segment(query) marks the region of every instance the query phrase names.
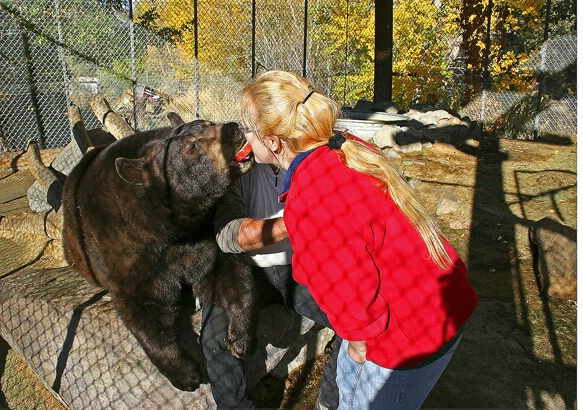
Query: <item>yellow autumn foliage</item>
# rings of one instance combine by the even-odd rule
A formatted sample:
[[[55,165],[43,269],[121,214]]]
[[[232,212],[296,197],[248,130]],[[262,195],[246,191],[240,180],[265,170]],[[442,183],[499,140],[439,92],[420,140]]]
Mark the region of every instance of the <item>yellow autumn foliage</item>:
[[[455,107],[459,102],[445,90],[456,84],[463,89],[459,69],[481,76],[484,68],[478,61],[484,61],[486,54],[486,20],[483,15],[467,15],[469,23],[482,24],[465,39],[472,43],[479,58],[459,66],[462,57],[458,50],[462,37],[460,18],[463,5],[462,0],[393,0],[393,60],[392,99],[402,108],[416,102],[438,102]],[[333,96],[343,104],[351,104],[360,99],[373,100],[374,64],[374,1],[324,0],[310,0],[309,43],[323,50],[318,56],[329,60],[325,64],[321,61],[309,63],[325,66],[329,73]],[[546,0],[495,0],[491,20],[491,39],[488,57],[490,84],[494,91],[510,89],[520,91],[530,90],[535,82],[531,65],[526,63],[535,56],[515,45],[509,46],[506,36],[516,37],[542,28]],[[222,0],[197,2],[198,6],[199,63],[208,65],[218,75],[229,75],[249,63],[251,44],[251,2]],[[151,30],[165,36],[167,43],[179,51],[165,62],[174,68],[175,75],[184,79],[193,76],[192,63],[194,56],[194,12],[192,0],[137,0],[134,4],[137,21],[145,21]],[[303,13],[304,0],[287,0],[285,6],[278,1],[257,2],[261,12],[260,21],[281,41],[279,33],[289,31],[302,22],[293,10]],[[477,10],[487,10],[488,0],[476,0]],[[288,45],[290,49],[298,48],[296,43]]]

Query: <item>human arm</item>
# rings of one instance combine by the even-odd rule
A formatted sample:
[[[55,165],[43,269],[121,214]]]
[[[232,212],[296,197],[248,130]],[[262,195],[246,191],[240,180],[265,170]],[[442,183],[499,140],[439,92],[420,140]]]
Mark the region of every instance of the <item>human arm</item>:
[[[223,252],[232,253],[237,253],[257,250],[282,241],[288,238],[286,226],[281,215],[283,206],[277,200],[279,188],[273,185],[273,173],[269,173],[265,168],[250,171],[252,175],[246,174],[238,180],[227,194],[218,204],[215,219],[215,230],[217,242]],[[266,165],[255,165],[258,167]]]
[[[215,215],[214,222],[215,235],[217,243],[222,251],[226,253],[240,253],[244,251],[239,244],[238,239],[238,234],[241,224],[246,216],[245,203],[241,193],[241,189],[238,180],[231,188],[227,194],[219,201]]]
[[[263,219],[243,218],[240,223],[237,236],[239,245],[243,251],[247,251],[259,249],[264,247],[281,241],[288,238],[287,230],[282,216],[270,219]]]

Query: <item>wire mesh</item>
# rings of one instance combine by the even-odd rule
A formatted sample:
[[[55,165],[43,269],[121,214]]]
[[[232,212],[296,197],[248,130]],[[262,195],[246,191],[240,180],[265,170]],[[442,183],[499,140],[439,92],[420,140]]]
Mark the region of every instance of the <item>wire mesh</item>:
[[[292,70],[308,77],[321,90],[345,106],[352,106],[359,100],[374,100],[374,1],[351,2],[346,0],[254,0],[217,1],[205,0],[139,1],[49,0],[45,2],[2,0],[0,10],[1,29],[0,126],[3,150],[22,150],[30,137],[39,140],[42,148],[65,146],[70,139],[65,115],[67,104],[78,104],[90,128],[99,126],[88,105],[94,94],[102,93],[136,130],[143,130],[166,125],[164,111],[176,111],[187,120],[199,118],[221,121],[237,118],[238,96],[243,85],[258,71],[270,69]],[[467,0],[393,1],[393,59],[392,98],[401,109],[420,102],[455,109],[487,124],[499,122],[521,124],[521,131],[571,135],[576,134],[576,74],[575,2]]]

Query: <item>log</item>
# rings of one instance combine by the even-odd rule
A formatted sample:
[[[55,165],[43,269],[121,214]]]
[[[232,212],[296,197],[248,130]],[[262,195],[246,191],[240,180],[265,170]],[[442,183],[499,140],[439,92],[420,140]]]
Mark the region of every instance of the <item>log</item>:
[[[126,137],[135,133],[135,132],[129,125],[121,115],[112,110],[109,104],[102,95],[96,95],[91,102],[91,106],[97,118],[116,139],[120,139]]]
[[[0,231],[4,231],[24,233],[28,233],[42,236],[43,235],[51,239],[62,240],[62,233],[63,221],[62,212],[56,212],[52,210],[44,212],[23,212],[23,213],[0,217]]]
[[[28,141],[27,153],[29,164],[29,168],[31,173],[42,188],[46,195],[46,201],[54,210],[58,211],[61,204],[61,198],[63,186],[57,176],[50,168],[46,167],[42,161],[39,147],[37,142],[33,140]]]
[[[77,144],[82,154],[85,154],[90,147],[94,147],[89,137],[79,108],[73,105],[68,108],[68,117],[71,129],[74,140]]]

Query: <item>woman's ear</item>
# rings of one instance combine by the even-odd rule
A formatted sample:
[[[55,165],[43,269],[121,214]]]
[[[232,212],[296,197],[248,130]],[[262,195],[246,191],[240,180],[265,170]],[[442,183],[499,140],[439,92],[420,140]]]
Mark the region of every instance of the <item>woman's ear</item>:
[[[281,140],[276,136],[266,136],[264,139],[265,146],[272,152],[275,153],[279,152],[281,148]]]

